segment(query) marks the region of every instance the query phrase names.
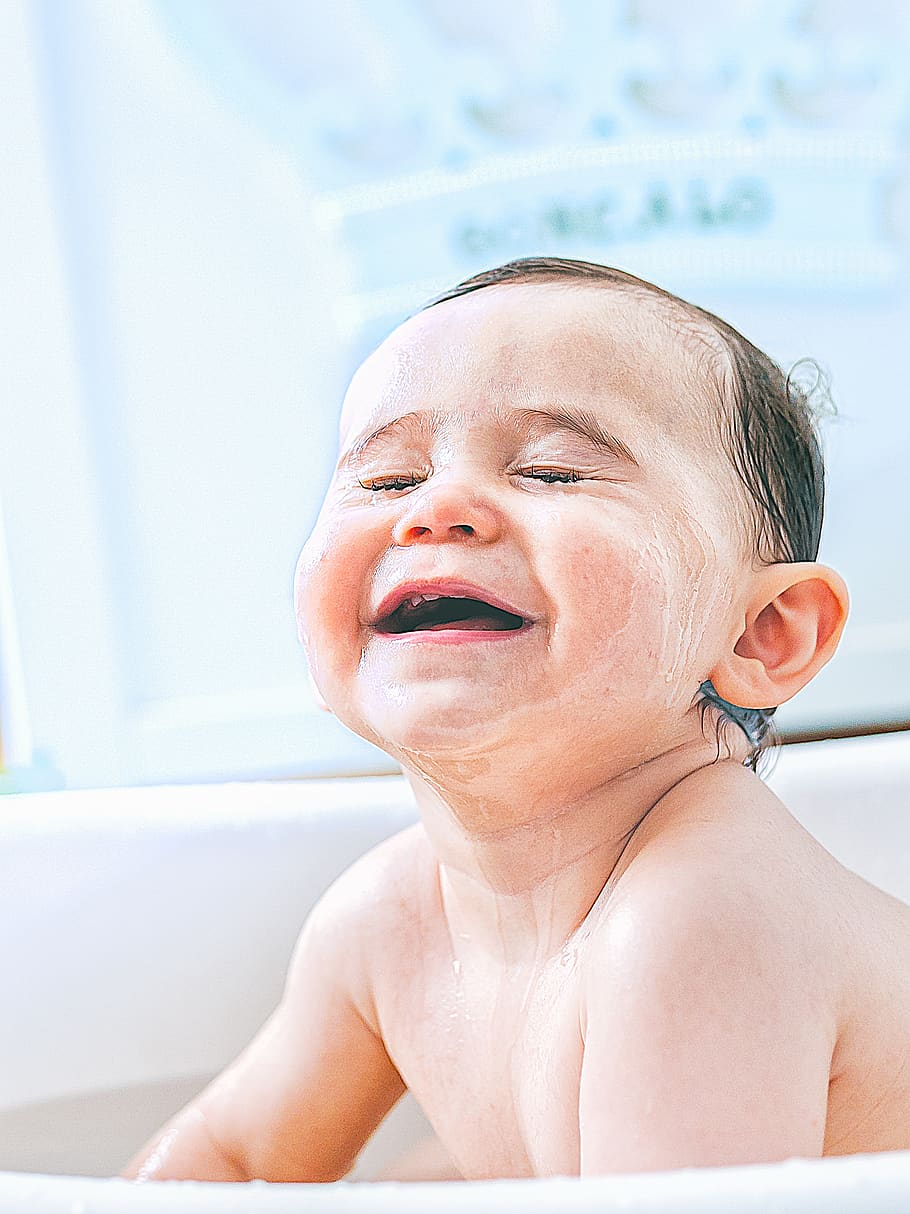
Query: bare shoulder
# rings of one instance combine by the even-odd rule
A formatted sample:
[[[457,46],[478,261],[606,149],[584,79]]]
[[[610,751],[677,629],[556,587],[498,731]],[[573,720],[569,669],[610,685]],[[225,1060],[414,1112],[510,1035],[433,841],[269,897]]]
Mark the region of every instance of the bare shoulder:
[[[852,876],[802,827],[758,776],[737,764],[721,762],[699,770],[675,786],[657,803],[629,841],[619,874],[599,915],[597,927],[611,953],[622,939],[641,956],[649,954],[651,963],[686,967],[694,974],[699,964],[740,973],[764,974],[782,989],[791,982],[795,999],[817,1008],[820,1017],[839,1024],[848,978],[842,959],[849,954],[849,919],[836,910],[838,887],[848,888]]]
[[[421,910],[431,903],[436,886],[436,865],[422,826],[418,823],[393,835],[363,854],[328,887],[311,911],[301,930],[290,969],[309,968],[316,958],[325,971],[334,972],[372,1024],[375,1017],[366,1010],[373,1007],[377,977],[400,955],[414,952],[414,936],[426,919]]]
[[[614,962],[663,967],[669,982],[680,968],[696,976],[700,964],[726,979],[763,975],[768,987],[833,1034],[831,1075],[866,1065],[876,1049],[876,1034],[890,1045],[910,1033],[910,939],[910,908],[850,871],[824,848],[755,774],[732,763],[720,763],[698,771],[675,787],[654,807],[630,840],[618,875],[592,927],[601,940],[593,955],[602,950]]]
[[[402,930],[413,916],[415,901],[435,879],[435,867],[431,850],[422,826],[418,823],[394,834],[366,852],[350,865],[328,888],[314,907],[308,922],[322,933],[347,938],[348,943],[372,944]]]
[[[863,937],[872,949],[879,927],[885,934],[910,929],[910,908],[863,879],[835,858],[797,819],[775,793],[753,772],[733,762],[722,762],[697,770],[667,793],[643,822],[628,846],[622,880],[645,895],[659,877],[684,896],[687,890],[695,906],[754,907],[793,936],[795,948],[803,940],[815,955],[832,951],[841,958],[862,953]]]
[[[750,772],[720,764],[686,778],[655,805],[630,838],[620,866],[586,926],[583,954],[581,1020],[584,1051],[579,1107],[583,1172],[759,1161],[823,1153],[831,1065],[840,1032],[844,976],[836,918],[827,911],[823,891],[826,853],[814,849],[781,804]],[[646,1122],[649,1134],[634,1130]],[[603,1091],[617,1093],[605,1103]]]
[[[803,906],[817,897],[830,901],[830,883],[850,875],[800,823],[770,788],[751,771],[734,762],[719,762],[695,771],[668,791],[639,825],[623,858],[623,880],[634,885],[669,867],[685,883],[711,877],[710,887],[702,887],[699,901],[732,893],[761,897],[784,913],[795,899]]]
[[[779,1077],[783,1093],[787,1074],[797,1075],[811,1060],[813,1071],[804,1076],[806,1090],[825,1079],[827,1098],[822,1152],[836,1154],[910,1148],[910,908],[846,868],[806,831],[774,793],[748,770],[722,763],[687,778],[656,805],[630,842],[624,867],[600,915],[595,986],[610,965],[622,968],[639,999],[631,1019],[666,1035],[665,1014],[698,1016],[750,1028],[743,1040],[764,1041],[764,1057],[784,1065]],[[713,1031],[709,1051],[723,1055],[723,1044]]]

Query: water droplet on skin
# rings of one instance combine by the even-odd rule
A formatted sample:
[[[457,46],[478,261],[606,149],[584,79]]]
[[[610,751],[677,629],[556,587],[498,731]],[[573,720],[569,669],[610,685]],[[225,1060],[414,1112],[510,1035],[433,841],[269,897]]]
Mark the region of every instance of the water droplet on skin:
[[[578,960],[578,950],[576,946],[570,946],[567,944],[562,950],[560,954],[559,961],[560,966],[565,967],[570,967],[575,968]]]
[[[453,972],[456,976],[460,976],[461,970],[461,964],[460,960],[456,959],[452,963]]]

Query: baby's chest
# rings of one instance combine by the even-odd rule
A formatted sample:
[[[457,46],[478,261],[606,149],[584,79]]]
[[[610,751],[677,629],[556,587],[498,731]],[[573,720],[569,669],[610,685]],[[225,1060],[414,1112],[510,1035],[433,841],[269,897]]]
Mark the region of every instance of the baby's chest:
[[[403,986],[383,1017],[383,1032],[389,1054],[444,1145],[468,1177],[577,1174],[579,1165],[578,1096],[582,1053],[577,988],[573,975],[544,973],[532,976],[504,973],[495,980],[478,974],[461,973],[451,967],[426,985]]]

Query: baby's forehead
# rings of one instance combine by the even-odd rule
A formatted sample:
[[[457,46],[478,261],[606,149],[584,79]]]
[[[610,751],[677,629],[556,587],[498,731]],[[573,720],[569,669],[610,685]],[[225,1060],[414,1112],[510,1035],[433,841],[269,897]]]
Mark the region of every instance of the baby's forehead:
[[[574,399],[618,422],[626,415],[653,431],[692,436],[693,429],[716,432],[718,393],[711,342],[686,331],[661,304],[627,290],[546,283],[487,288],[417,313],[393,331],[359,368],[349,387],[341,415],[341,443],[369,422],[385,421],[411,408],[470,408],[482,416],[485,405],[533,405],[556,395],[562,405]]]
[[[385,340],[355,374],[344,403],[341,421],[342,444],[367,424],[380,424],[415,408],[457,408],[481,417],[486,406],[536,407],[549,402],[595,409],[610,424],[633,423],[653,433],[690,439],[695,431],[701,443],[715,433],[719,399],[710,337],[703,339],[659,300],[653,301],[627,289],[543,283],[491,287],[429,308],[406,321]]]

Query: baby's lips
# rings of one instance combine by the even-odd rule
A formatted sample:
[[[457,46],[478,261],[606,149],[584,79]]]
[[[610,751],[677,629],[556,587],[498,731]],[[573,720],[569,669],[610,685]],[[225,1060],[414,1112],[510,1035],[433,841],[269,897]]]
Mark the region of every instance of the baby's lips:
[[[503,611],[518,616],[528,622],[534,622],[536,617],[519,606],[478,584],[455,578],[417,579],[401,583],[385,596],[372,616],[371,625],[376,626],[391,615],[407,598],[417,595],[436,595],[443,597],[477,599]]]

